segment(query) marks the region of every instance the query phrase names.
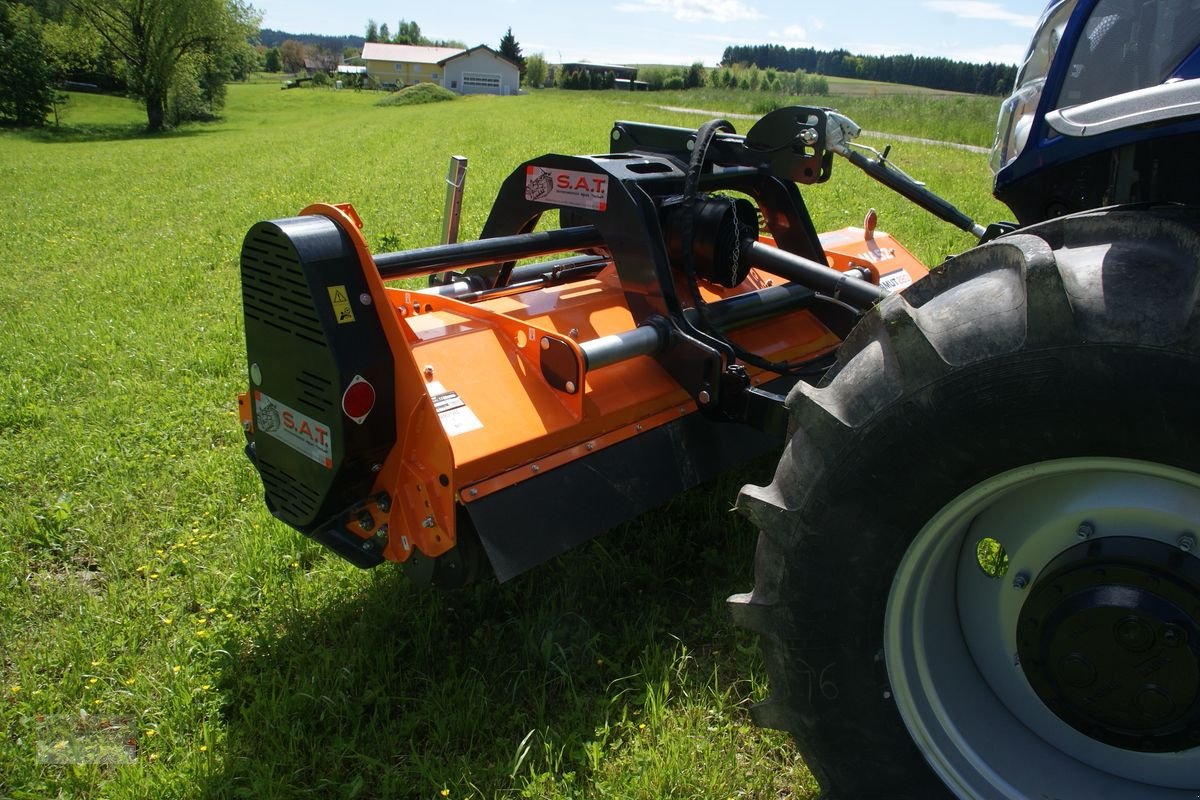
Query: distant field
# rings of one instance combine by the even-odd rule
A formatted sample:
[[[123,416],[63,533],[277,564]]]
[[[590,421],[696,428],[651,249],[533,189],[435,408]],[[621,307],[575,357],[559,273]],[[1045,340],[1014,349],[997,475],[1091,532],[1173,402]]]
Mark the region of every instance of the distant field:
[[[0,797],[161,798],[707,797],[803,798],[815,795],[815,784],[786,737],[751,727],[746,707],[767,692],[754,638],[730,625],[722,601],[750,586],[755,533],[728,510],[740,481],[767,479],[769,462],[688,496],[502,587],[486,583],[450,597],[413,589],[396,568],[359,572],[271,519],[242,446],[233,399],[246,383],[237,266],[240,239],[257,220],[293,215],[312,201],[352,202],[374,245],[408,249],[437,241],[448,156],[470,157],[463,235],[477,235],[500,181],[522,161],[547,151],[604,152],[615,118],[694,126],[698,119],[649,107],[669,103],[735,111],[746,98],[546,92],[511,98],[476,97],[425,106],[374,107],[379,94],[311,89],[283,91],[266,82],[231,86],[225,118],[157,137],[143,136],[144,113],[131,101],[83,95],[71,97],[63,128],[31,133],[0,131],[0,258],[7,280],[0,330],[0,608]],[[804,191],[819,229],[858,224],[873,205],[887,228],[931,264],[970,245],[969,239],[840,163],[831,182]],[[974,142],[988,122],[981,102],[911,96],[904,102],[858,96],[826,98],[872,129]],[[1001,217],[983,157],[943,147],[904,144],[892,151],[904,168],[984,222]],[[130,745],[132,764],[48,764],[97,760],[97,746],[121,756]]]

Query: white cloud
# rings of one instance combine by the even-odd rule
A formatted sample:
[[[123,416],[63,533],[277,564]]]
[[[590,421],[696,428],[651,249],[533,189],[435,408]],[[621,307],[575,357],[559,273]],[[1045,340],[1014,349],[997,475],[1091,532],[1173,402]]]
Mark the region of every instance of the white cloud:
[[[922,7],[935,11],[945,12],[964,19],[1004,22],[1020,28],[1034,28],[1038,17],[1009,11],[999,3],[971,0],[923,0]]]
[[[767,38],[771,43],[791,47],[811,46],[809,42],[807,31],[802,27],[798,25],[791,25],[781,31],[773,30],[767,34]]]
[[[761,18],[760,12],[755,8],[747,5],[741,0],[637,0],[618,5],[615,10],[624,13],[655,13],[666,14],[678,21],[689,22],[710,21],[724,23]]]

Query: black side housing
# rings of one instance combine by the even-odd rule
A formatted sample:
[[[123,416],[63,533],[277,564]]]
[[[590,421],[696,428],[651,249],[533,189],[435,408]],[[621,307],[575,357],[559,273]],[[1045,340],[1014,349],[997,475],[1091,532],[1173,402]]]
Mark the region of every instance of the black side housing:
[[[368,498],[376,472],[396,441],[394,382],[394,360],[370,295],[353,242],[335,222],[320,215],[259,222],[247,233],[240,256],[250,392],[254,424],[247,450],[262,478],[267,506],[276,517],[354,561],[378,562],[379,555],[362,551],[362,541],[343,530],[350,514]],[[289,411],[293,427],[303,418],[311,421],[310,430],[323,426],[329,441],[327,463],[289,442],[301,441],[287,432]],[[342,409],[343,392],[357,377],[369,382],[376,392],[374,406],[362,421],[352,420]]]

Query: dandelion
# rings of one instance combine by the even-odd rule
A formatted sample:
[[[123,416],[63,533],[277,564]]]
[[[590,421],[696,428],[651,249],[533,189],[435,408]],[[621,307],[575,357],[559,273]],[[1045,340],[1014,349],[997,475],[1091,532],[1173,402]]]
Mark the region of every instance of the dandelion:
[[[98,683],[98,679],[94,677],[88,680],[88,684],[90,685],[94,685]]]
[[[197,629],[196,634],[197,638],[203,638],[207,637],[208,633],[207,631],[202,629]]]
[[[144,735],[148,738],[154,737],[158,733],[156,729],[150,728],[145,731]]]
[[[170,626],[173,622],[173,618],[169,617],[165,617],[163,618],[162,619],[162,624]]]
[[[226,612],[225,614],[225,618],[230,620],[233,619],[234,615],[230,612]]]
[[[124,681],[124,682],[126,686],[131,686],[135,684],[136,680],[135,678],[129,678]]]
[[[160,574],[156,573],[151,573],[148,577],[152,580],[157,580]]]
[[[441,797],[445,798],[450,795],[450,790],[447,788],[442,788],[439,793]]]
[[[149,760],[153,762],[157,760],[158,756],[159,755],[155,753],[151,753],[148,757]]]
[[[176,665],[172,667],[172,672],[176,674],[180,673],[181,667],[178,665]]]
[[[14,685],[16,684],[10,686],[10,692],[15,695],[19,693],[23,688],[19,685]]]
[[[211,688],[211,684],[205,684],[200,687],[201,691],[206,691],[210,689]]]
[[[639,731],[643,731],[645,730],[647,726],[643,723],[639,724],[638,729]]]
[[[92,704],[95,706],[99,706],[102,705],[102,700],[98,699],[94,700]]]
[[[160,556],[164,555],[165,551],[162,549],[156,549],[155,551],[156,555]]]
[[[94,660],[91,662],[91,666],[96,667],[100,666],[102,662],[99,660]]]
[[[207,749],[208,749],[206,745],[202,745],[199,747],[199,751],[203,753],[207,751]]]
[[[207,622],[207,617],[201,617],[196,621],[200,624],[203,624]]]
[[[289,568],[294,569],[295,569],[299,566],[297,562],[292,562],[290,563],[289,564]]]
[[[146,565],[140,565],[136,568],[136,572],[140,573],[144,573],[146,569]]]
[[[211,607],[207,609],[208,614],[213,614],[217,612],[218,609],[215,607]]]

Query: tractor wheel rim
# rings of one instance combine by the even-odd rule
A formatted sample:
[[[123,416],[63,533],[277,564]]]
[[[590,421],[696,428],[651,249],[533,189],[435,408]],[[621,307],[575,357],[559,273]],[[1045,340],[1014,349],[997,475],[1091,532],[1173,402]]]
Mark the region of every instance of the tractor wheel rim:
[[[1200,707],[1195,678],[1200,662],[1200,475],[1160,464],[1122,459],[1087,458],[1042,462],[997,475],[969,489],[942,508],[916,536],[897,568],[885,616],[885,653],[892,694],[916,744],[935,771],[960,797],[983,800],[992,798],[1134,796],[1147,800],[1192,799],[1200,766]],[[1088,628],[1113,635],[1090,637],[1088,645],[1075,648],[1073,636]],[[1059,599],[1064,585],[1071,601]]]

